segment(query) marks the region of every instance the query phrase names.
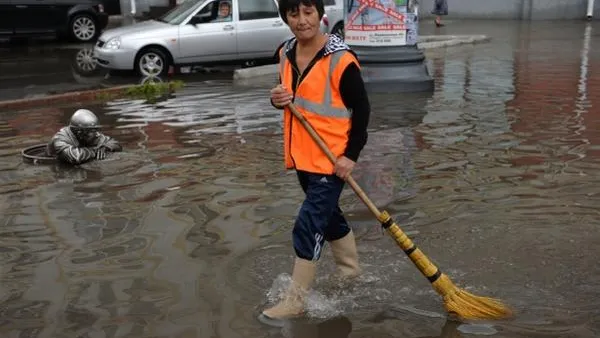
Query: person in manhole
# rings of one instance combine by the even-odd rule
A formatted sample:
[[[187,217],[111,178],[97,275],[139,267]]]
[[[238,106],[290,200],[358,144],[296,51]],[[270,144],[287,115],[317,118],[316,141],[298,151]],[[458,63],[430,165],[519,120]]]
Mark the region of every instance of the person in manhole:
[[[96,160],[104,160],[109,152],[117,152],[122,151],[122,146],[114,139],[101,133],[97,116],[89,110],[85,109],[79,109],[72,115],[69,125],[62,128],[54,135],[48,145],[46,151],[49,156],[55,156],[59,161],[73,165],[77,165]]]
[[[346,178],[350,175],[367,140],[367,129],[370,112],[370,105],[356,55],[339,36],[319,33],[319,24],[324,12],[323,0],[279,0],[280,15],[295,35],[280,46],[276,54],[279,58],[280,84],[271,90],[271,104],[277,108],[284,109],[284,159],[286,169],[295,169],[305,197],[296,219],[292,234],[295,256],[291,283],[280,302],[262,312],[258,319],[265,324],[280,326],[284,320],[304,314],[304,297],[311,287],[316,275],[316,265],[326,241],[330,245],[337,268],[333,281],[346,284],[359,276],[361,272],[354,235],[339,206],[339,200]],[[312,139],[310,135],[288,108],[292,100],[298,110],[308,121],[323,139],[336,158],[336,163],[332,164],[326,155]]]

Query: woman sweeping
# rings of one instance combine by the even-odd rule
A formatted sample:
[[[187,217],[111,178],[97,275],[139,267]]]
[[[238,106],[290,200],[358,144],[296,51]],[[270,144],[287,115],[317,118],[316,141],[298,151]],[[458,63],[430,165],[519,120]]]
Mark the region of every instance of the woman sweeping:
[[[437,27],[439,27],[443,26],[442,22],[441,21],[441,16],[445,16],[448,15],[448,7],[447,0],[435,0],[434,4],[434,8],[431,13],[435,15],[436,15],[435,23]]]
[[[280,84],[271,90],[271,103],[276,107],[284,110],[284,160],[287,169],[295,169],[301,187],[306,195],[295,222],[292,234],[295,259],[292,274],[292,282],[281,301],[270,308],[264,310],[258,318],[269,325],[281,325],[281,321],[304,314],[304,299],[316,276],[316,265],[325,242],[329,242],[337,267],[337,276],[347,279],[356,277],[361,273],[354,235],[338,204],[345,180],[350,174],[367,140],[367,129],[370,113],[370,106],[356,55],[337,35],[328,35],[320,33],[319,29],[324,10],[323,0],[279,0],[279,13],[295,36],[279,46]],[[312,139],[301,123],[293,116],[287,105],[293,102],[296,108],[318,132],[337,159],[334,166],[325,154]]]

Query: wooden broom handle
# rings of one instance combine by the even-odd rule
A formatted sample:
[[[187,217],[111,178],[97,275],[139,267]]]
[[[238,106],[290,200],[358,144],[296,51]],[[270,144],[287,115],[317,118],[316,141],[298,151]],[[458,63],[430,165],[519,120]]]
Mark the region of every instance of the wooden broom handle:
[[[337,160],[335,156],[327,146],[323,140],[305,118],[297,110],[294,104],[290,103],[288,106],[293,114],[302,124],[314,140],[319,146],[329,159],[334,166]],[[375,216],[379,220],[381,213],[372,201],[368,197],[362,189],[356,182],[350,174],[346,179],[346,181],[351,187],[358,196]]]

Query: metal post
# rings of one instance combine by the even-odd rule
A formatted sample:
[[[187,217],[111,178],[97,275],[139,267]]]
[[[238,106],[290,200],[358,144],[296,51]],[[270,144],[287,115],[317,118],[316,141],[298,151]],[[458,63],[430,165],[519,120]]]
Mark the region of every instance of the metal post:
[[[588,20],[592,18],[593,16],[594,4],[594,0],[588,0],[587,13],[587,18]]]

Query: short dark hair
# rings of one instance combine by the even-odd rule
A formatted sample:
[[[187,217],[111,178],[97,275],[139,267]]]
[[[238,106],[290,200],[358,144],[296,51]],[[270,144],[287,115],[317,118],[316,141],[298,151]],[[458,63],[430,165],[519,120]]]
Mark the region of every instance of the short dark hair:
[[[324,8],[324,4],[323,0],[278,0],[279,6],[279,12],[282,19],[287,25],[287,19],[286,14],[290,11],[295,11],[299,9],[300,4],[307,6],[314,6],[319,14],[320,20],[323,16],[325,11]]]

